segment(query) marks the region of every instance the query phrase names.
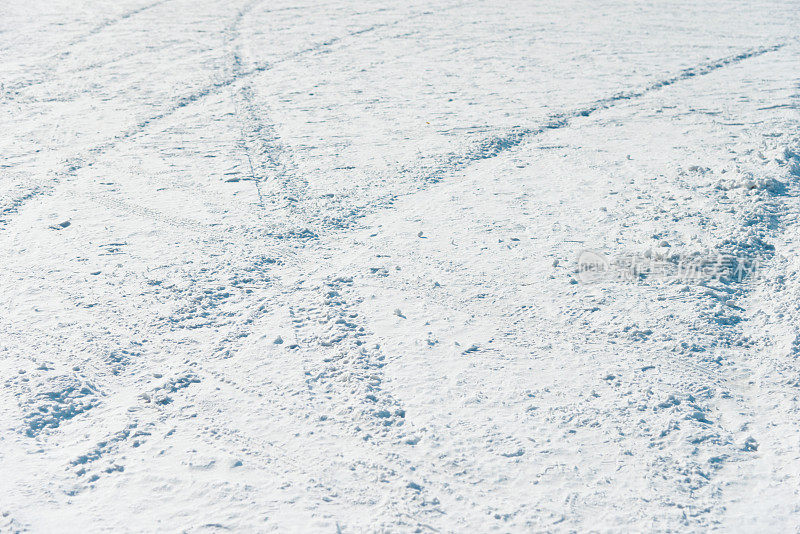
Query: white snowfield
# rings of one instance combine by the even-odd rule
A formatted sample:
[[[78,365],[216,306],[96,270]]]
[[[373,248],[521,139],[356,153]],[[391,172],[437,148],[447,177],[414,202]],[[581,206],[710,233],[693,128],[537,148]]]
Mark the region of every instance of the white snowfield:
[[[3,0],[0,14],[0,532],[800,532],[800,4],[796,1],[639,1],[627,0],[369,2],[285,0]]]

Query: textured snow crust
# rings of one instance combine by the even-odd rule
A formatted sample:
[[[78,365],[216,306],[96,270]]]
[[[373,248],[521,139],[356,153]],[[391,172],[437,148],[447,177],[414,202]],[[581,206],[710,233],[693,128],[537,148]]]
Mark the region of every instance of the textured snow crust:
[[[396,2],[219,0],[4,1],[0,15],[0,532],[790,532],[800,530],[800,41],[800,3],[761,1]]]

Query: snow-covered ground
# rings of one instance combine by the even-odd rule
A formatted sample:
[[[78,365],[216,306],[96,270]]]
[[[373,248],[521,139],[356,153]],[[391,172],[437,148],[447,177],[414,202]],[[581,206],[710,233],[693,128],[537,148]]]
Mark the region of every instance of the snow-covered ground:
[[[0,532],[262,532],[799,531],[800,525],[800,2],[635,0],[369,2],[285,0],[5,0],[0,12]]]

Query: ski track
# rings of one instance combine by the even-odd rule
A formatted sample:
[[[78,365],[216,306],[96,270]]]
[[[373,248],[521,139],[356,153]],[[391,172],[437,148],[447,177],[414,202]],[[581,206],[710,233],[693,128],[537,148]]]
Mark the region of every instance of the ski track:
[[[597,111],[611,107],[619,102],[643,96],[649,92],[695,76],[707,74],[715,70],[780,48],[776,47],[755,49],[713,62],[685,70],[681,74],[651,84],[642,90],[624,93],[597,101],[590,106],[565,114],[552,115],[543,128],[516,131],[501,137],[491,137],[479,143],[477,148],[462,156],[451,156],[444,158],[448,163],[425,175],[427,180],[434,183],[446,175],[461,170],[473,162],[496,157],[503,152],[519,145],[530,136],[539,135],[550,130],[569,126],[571,118],[586,117]],[[298,320],[303,324],[321,319],[334,325],[343,324],[345,329],[354,330],[358,328],[346,319],[352,313],[348,308],[338,309],[331,307],[330,295],[341,289],[342,281],[329,282],[330,288],[326,302],[328,306],[326,312]],[[202,234],[205,240],[211,237],[208,228],[159,214],[153,210],[135,207],[127,207],[123,202],[105,200],[108,206],[132,213],[139,212],[145,218],[161,220],[165,223],[194,229]],[[376,370],[384,365],[380,362],[384,357],[374,350],[368,355],[365,348],[359,349],[365,362],[357,368],[359,381],[364,381]],[[310,379],[309,384],[333,382],[343,371],[337,369],[335,364],[331,364]],[[373,392],[380,392],[379,385],[380,380],[376,378],[377,384],[368,386],[367,395],[374,396]],[[338,343],[346,336],[334,336],[331,340],[321,341],[328,346]],[[274,162],[273,148],[267,146],[264,151],[270,163]],[[692,369],[714,375],[713,372],[695,364],[690,364]],[[397,402],[389,398],[383,401],[384,405],[395,406]],[[234,53],[234,64],[239,68],[241,64],[238,54]],[[236,69],[231,80],[237,80],[243,76]],[[248,8],[239,12],[237,23],[245,16]],[[343,358],[353,347],[349,347],[336,358]],[[264,119],[254,119],[251,115],[248,120],[261,124]],[[386,409],[376,409],[373,413],[387,413]],[[246,104],[252,109],[252,95]],[[402,408],[394,408],[394,413],[403,412]],[[262,129],[256,127],[253,136]],[[239,94],[248,91],[244,86]],[[342,302],[333,300],[340,307]],[[240,331],[234,338],[242,336]],[[393,418],[385,422],[394,423]]]
[[[251,311],[244,317],[212,316],[207,325],[217,320],[227,328],[208,349],[202,348],[171,369],[171,375],[140,391],[138,403],[127,408],[132,415],[121,428],[73,459],[68,467],[82,483],[69,495],[78,495],[99,479],[122,470],[126,451],[146,443],[150,436],[168,434],[195,386],[213,381],[255,399],[267,400],[264,393],[214,366],[234,356],[242,341],[251,336],[259,319],[279,306],[287,307],[296,342],[285,341],[287,353],[301,357],[306,375],[304,389],[291,392],[306,397],[309,413],[326,416],[320,427],[339,435],[354,433],[362,438],[376,462],[372,467],[396,482],[403,479],[392,467],[416,464],[383,445],[404,442],[416,430],[402,403],[383,387],[385,367],[401,356],[387,357],[359,312],[362,302],[352,277],[333,274],[336,269],[327,263],[326,252],[312,253],[307,243],[325,243],[353,227],[363,218],[393,207],[399,198],[420,193],[477,163],[504,155],[535,137],[572,126],[576,119],[589,117],[651,93],[781,49],[785,44],[755,48],[697,65],[634,90],[618,93],[573,110],[548,116],[540,126],[486,136],[464,152],[441,155],[431,167],[422,163],[399,171],[412,179],[400,183],[401,190],[361,204],[349,214],[335,218],[335,227],[321,224],[331,217],[304,205],[309,183],[298,180],[292,154],[281,143],[250,81],[276,64],[312,54],[336,43],[409,20],[368,26],[322,42],[272,61],[245,67],[239,43],[241,22],[264,1],[255,0],[240,8],[226,32],[231,54],[230,74],[196,92],[178,99],[164,110],[75,158],[49,182],[40,184],[8,203],[0,212],[3,225],[34,198],[56,194],[60,181],[126,141],[132,140],[181,109],[232,88],[240,134],[240,147],[248,162],[247,180],[253,181],[259,198],[258,217],[264,221],[269,215],[262,186],[269,181],[278,188],[274,195],[292,196],[290,226],[272,222],[273,228],[227,228],[222,232],[192,220],[178,218],[110,196],[93,196],[93,200],[106,207],[171,227],[186,229],[195,235],[196,242],[226,250],[227,270],[204,272],[199,267],[190,274],[193,289],[165,288],[176,302],[200,301],[199,310],[188,314],[191,320],[213,309],[248,299]],[[221,440],[211,432],[218,422],[197,433],[197,438],[234,456],[242,451],[265,471],[276,474],[276,463],[310,475],[324,484],[312,490],[318,500],[342,482],[293,458],[294,452],[276,442],[249,435],[246,430],[228,428]],[[770,262],[773,252],[760,244],[784,231],[787,207],[798,195],[791,172],[784,176],[785,190],[764,190],[754,204],[746,230],[758,233],[761,240],[722,243],[718,252]],[[54,428],[82,414],[91,419],[103,406],[103,386],[87,383],[63,373],[61,390],[46,399],[29,395],[35,402],[52,403],[54,419],[41,418],[34,409],[26,420],[30,437],[46,439],[43,429]],[[730,371],[711,359],[698,364],[694,348],[677,350],[680,365],[701,375],[691,381],[699,398],[710,383],[733,393],[731,412],[754,413],[754,392],[742,383],[752,369]],[[711,342],[698,341],[707,353],[749,344],[746,319],[729,321],[731,314],[706,314],[703,332]],[[311,282],[286,284],[271,278],[272,263],[255,264],[252,254],[235,255],[253,243],[281,258],[281,264],[314,265],[315,277]],[[110,373],[137,387],[145,371],[140,365],[150,350],[144,345],[112,353],[108,362]],[[699,425],[711,424],[725,444],[740,442],[741,430],[727,422],[704,420],[704,413],[720,409],[712,396],[691,405],[699,411]],[[257,288],[281,292],[277,301],[270,295],[254,299],[246,293],[232,297],[227,289],[215,289],[219,276],[227,276],[244,288],[256,278]],[[397,504],[390,504],[394,516],[406,515],[417,528],[437,529],[419,520],[430,513],[428,490],[418,488],[419,496],[410,515]],[[169,1],[161,0],[108,20],[71,42],[67,51],[54,57],[67,57],[70,49],[120,22]],[[458,465],[416,465],[422,476],[457,481]],[[157,317],[144,331],[159,336],[180,328],[196,328]],[[747,281],[715,289],[738,302],[748,299],[751,286]],[[719,470],[708,473],[704,485],[710,485],[728,462],[744,461],[751,452],[744,447],[737,458],[721,460]],[[15,376],[6,382],[7,388],[35,391]],[[4,513],[5,527],[16,528],[14,518]],[[477,508],[481,503],[470,494],[462,497]],[[315,232],[294,234],[292,228],[312,228]],[[83,297],[76,292],[69,297],[79,303]],[[291,424],[291,419],[281,414],[275,418]],[[142,285],[153,281],[140,275]],[[109,370],[97,374],[107,380]],[[517,446],[514,436],[503,436]]]
[[[449,154],[438,157],[441,162],[428,169],[421,167],[400,169],[399,173],[412,175],[415,183],[405,191],[394,193],[358,206],[353,209],[355,215],[337,219],[336,222],[344,229],[350,228],[357,220],[370,213],[389,207],[398,199],[405,195],[414,194],[431,183],[436,183],[480,161],[494,158],[521,145],[522,143],[549,131],[569,127],[574,119],[590,116],[599,111],[611,108],[623,102],[641,98],[652,92],[692,78],[709,74],[719,69],[781,49],[786,44],[778,44],[773,46],[755,48],[708,63],[704,63],[684,70],[680,74],[664,78],[648,85],[643,89],[620,93],[596,101],[586,106],[571,111],[554,114],[543,121],[543,125],[533,128],[519,128],[504,134],[494,134],[479,141],[470,149],[464,153]]]
[[[84,151],[83,155],[73,157],[67,163],[66,168],[56,172],[50,179],[37,185],[35,189],[9,201],[0,211],[0,216],[6,216],[17,212],[22,204],[42,194],[44,187],[50,194],[60,182],[60,177],[67,176],[91,164],[98,155],[105,154],[120,144],[131,139],[144,132],[152,125],[173,115],[189,105],[200,102],[205,99],[254,76],[269,70],[275,65],[313,54],[345,40],[350,37],[355,37],[370,33],[384,27],[388,27],[430,13],[426,11],[414,15],[401,18],[392,23],[383,23],[371,25],[349,32],[345,35],[331,38],[274,60],[258,62],[246,69],[240,69],[240,60],[234,55],[234,68],[232,74],[189,95],[181,97],[165,110],[141,121],[133,127],[119,134],[112,140],[108,140]],[[247,10],[237,12],[234,22],[234,27],[238,26],[238,20],[246,15]],[[457,4],[449,8],[453,9],[463,4]]]
[[[261,182],[270,178],[274,181],[284,182],[284,192],[290,184],[295,190],[297,177],[289,184],[285,180],[288,170],[278,159],[286,153],[268,119],[254,102],[255,96],[252,85],[246,82],[234,94],[237,119],[240,124],[241,137],[240,142],[248,162],[249,178],[254,184],[258,196],[260,208],[259,216],[263,218],[266,208]],[[240,10],[227,32],[228,45],[232,47],[232,72],[234,77],[240,77],[243,66],[239,41],[240,26],[243,20],[254,7],[261,4],[263,0],[254,0]]]
[[[94,36],[142,13],[160,6],[172,0],[158,0],[149,4],[128,11],[115,18],[105,20],[85,33],[73,39],[66,44],[63,51],[53,54],[41,62],[46,64],[45,71],[37,78],[29,78],[2,86],[3,92],[6,99],[10,93],[16,93],[26,88],[42,84],[49,80],[55,70],[53,63],[57,63],[71,56],[75,47],[88,41]],[[113,62],[124,58],[118,58],[110,61]],[[85,70],[97,67],[91,66]],[[106,64],[102,63],[97,66]]]
[[[317,339],[317,343],[325,347],[339,344],[350,332],[354,332],[355,346],[348,346],[334,357],[324,359],[327,365],[320,371],[316,371],[308,381],[309,389],[319,388],[323,393],[334,396],[336,406],[349,406],[357,411],[364,397],[378,406],[370,412],[372,416],[384,419],[385,428],[373,425],[383,433],[382,439],[387,439],[386,430],[390,426],[404,423],[405,411],[394,399],[385,396],[380,387],[380,369],[388,363],[380,350],[368,350],[359,338],[365,335],[364,328],[352,320],[357,316],[342,298],[343,288],[352,283],[352,279],[337,278],[327,283],[328,289],[322,310],[311,308],[308,317],[297,317],[308,310],[301,308],[292,312],[298,339],[305,340]],[[460,170],[475,161],[497,157],[503,152],[524,142],[528,137],[541,134],[549,130],[568,126],[571,118],[586,117],[600,110],[607,109],[622,101],[640,98],[648,93],[671,85],[679,81],[707,74],[725,66],[780,49],[783,45],[754,49],[684,70],[678,75],[650,84],[641,90],[623,93],[594,102],[591,106],[563,115],[552,116],[545,127],[535,130],[522,130],[503,137],[490,138],[480,143],[478,147],[463,157],[452,156],[445,159],[450,163],[428,175],[427,179],[435,183],[447,174]],[[701,371],[707,378],[721,386],[727,384],[727,380],[717,373],[685,358],[681,363],[692,371]],[[347,400],[353,393],[343,396],[341,384],[346,384],[354,378],[368,386],[358,394],[355,399]],[[332,333],[309,334],[304,331],[307,324],[333,324],[333,334],[328,340],[318,341]],[[240,94],[246,101],[245,105],[252,106],[252,93],[248,94],[246,86]],[[352,354],[360,354],[355,357],[358,365],[354,366],[347,360],[353,360]],[[239,55],[234,52],[235,65],[240,66]],[[339,394],[333,394],[332,387],[338,383]],[[247,119],[260,124],[264,124],[250,115]],[[274,162],[272,152],[267,150],[269,161]],[[347,365],[340,367],[337,363],[343,359]],[[363,416],[355,420],[365,424]]]
[[[444,161],[430,169],[401,169],[400,172],[419,176],[420,181],[435,183],[446,176],[464,169],[475,162],[496,157],[502,153],[518,146],[523,142],[550,130],[568,127],[572,119],[589,116],[599,110],[610,108],[624,101],[640,98],[649,93],[688,79],[709,74],[717,70],[783,48],[784,43],[767,47],[756,48],[687,69],[681,73],[652,83],[640,90],[620,93],[598,100],[587,106],[568,112],[554,114],[544,121],[544,125],[530,129],[518,129],[506,134],[488,136],[465,154],[451,154],[438,158]],[[91,163],[91,154],[103,154],[111,150],[120,143],[146,130],[150,124],[170,116],[184,107],[254,75],[267,70],[274,64],[315,52],[343,38],[335,38],[292,54],[278,61],[263,63],[243,71],[234,67],[234,74],[225,80],[211,85],[189,96],[181,98],[168,110],[145,120],[132,129],[118,136],[115,141],[110,141],[88,150],[86,156],[74,158],[65,171],[61,171],[49,181],[39,184],[33,189],[7,203],[0,211],[0,216],[6,217],[17,212],[23,204],[43,194],[51,194],[60,181],[57,176],[66,176]],[[401,192],[391,194],[355,208],[355,215],[335,220],[345,230],[367,213],[390,205],[405,193]],[[372,26],[347,34],[353,36],[372,31],[384,24]],[[234,64],[240,64],[234,54]],[[0,224],[5,224],[7,220],[2,218]],[[271,148],[264,147],[268,154]],[[263,199],[259,188],[259,197]],[[255,166],[252,170],[255,177]],[[314,220],[307,216],[310,222]],[[248,151],[248,158],[252,157]]]

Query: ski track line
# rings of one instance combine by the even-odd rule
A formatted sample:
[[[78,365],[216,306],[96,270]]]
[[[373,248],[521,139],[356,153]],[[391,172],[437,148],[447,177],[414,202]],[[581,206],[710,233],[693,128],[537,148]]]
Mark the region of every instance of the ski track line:
[[[104,21],[93,28],[83,35],[75,39],[66,45],[67,49],[72,48],[110,27],[124,21],[141,13],[159,6],[171,0],[158,0],[151,3],[134,9],[125,13],[114,19],[109,19]],[[56,54],[53,57],[65,58],[72,53],[68,49],[67,51]]]
[[[628,97],[614,97],[616,98],[606,99],[603,101],[599,101],[602,102],[614,102]],[[638,96],[644,95],[646,91],[645,92],[631,93],[628,94],[638,94]],[[581,114],[579,115],[574,115],[575,116],[586,116],[589,114]],[[515,146],[521,143],[523,141],[519,140],[521,141],[512,146]],[[567,126],[567,124],[562,124],[564,125],[557,126],[560,127]],[[493,154],[495,155],[487,156],[490,157],[494,157],[498,154]],[[654,85],[653,86],[649,86],[651,87],[660,88]],[[541,131],[546,131],[546,129],[550,129],[551,128],[547,128]],[[506,149],[504,148],[500,150],[501,152]],[[478,159],[485,159],[483,158],[475,158]],[[685,76],[687,77],[691,77],[691,75],[689,76]],[[753,57],[751,56],[753,55],[749,56],[747,57]],[[599,109],[603,109],[601,108],[596,108]],[[651,89],[649,90],[653,90],[655,89]],[[573,115],[569,115],[572,117]],[[737,334],[733,334],[731,335],[735,335]],[[606,107],[610,107],[610,104],[609,106]],[[675,82],[670,82],[673,83]],[[670,84],[665,84],[668,85]],[[540,133],[542,132],[537,132]]]
[[[65,45],[66,50],[61,52],[55,53],[44,59],[46,63],[63,60],[72,55],[72,49],[81,44],[110,27],[125,21],[139,14],[171,1],[172,0],[158,0],[149,4],[136,8],[125,13],[116,18],[106,20],[97,25],[84,34],[73,39]],[[19,81],[6,87],[0,86],[3,90],[3,93],[7,94],[11,91],[17,92],[21,89],[41,84],[48,81],[48,75],[55,70],[54,66],[47,64],[44,69],[44,73],[37,78]]]
[[[733,401],[743,408],[737,411],[753,412],[748,405],[746,392],[735,386],[738,376],[727,376],[731,371],[723,367],[716,369],[710,369],[693,361],[691,350],[684,348],[676,352],[680,359],[675,362],[695,376],[686,385],[693,389],[692,393],[701,398],[708,389],[709,384],[715,385],[724,391],[735,393]],[[700,361],[713,361],[718,351],[729,351],[737,345],[737,341],[746,341],[740,324],[726,322],[725,318],[710,314],[713,300],[705,299],[705,293],[694,298],[700,305],[705,327],[702,332],[704,339],[699,345],[706,347],[711,354]],[[786,209],[786,204],[791,196],[783,192],[775,193],[768,191],[750,202],[740,205],[740,211],[746,211],[759,220],[758,226],[761,240],[768,235],[774,235],[778,219]],[[749,243],[737,233],[733,243],[720,243],[716,249],[718,253],[740,256],[767,261],[772,257],[770,251]],[[721,421],[712,419],[708,424],[725,439],[724,448],[729,448],[728,453],[735,456],[733,461],[746,461],[746,452],[735,453],[740,432]],[[738,299],[743,299],[753,289],[748,280],[743,283],[731,282],[728,288],[713,288],[706,284],[701,284],[708,289],[714,289],[722,293],[730,293]],[[706,401],[704,410],[719,414],[725,411],[720,405],[720,397],[712,397]],[[672,391],[663,387],[653,387],[667,393]],[[744,157],[738,156],[733,160],[746,162]],[[782,178],[791,182],[792,176],[787,175]],[[749,224],[740,229],[753,228]],[[726,359],[736,358],[736,353]],[[717,498],[717,509],[721,506]],[[398,356],[390,360],[396,361]]]
[[[258,62],[254,66],[210,84],[196,92],[179,98],[168,109],[141,121],[131,128],[119,134],[112,139],[86,150],[84,155],[74,157],[67,161],[65,169],[53,172],[51,180],[41,180],[22,195],[8,202],[6,206],[0,209],[0,218],[18,212],[19,208],[32,198],[52,192],[61,181],[60,177],[69,175],[92,164],[91,156],[101,155],[144,131],[153,124],[171,116],[186,107],[260,73],[270,70],[274,66],[314,53],[348,38],[366,34],[384,27],[390,27],[411,19],[430,14],[430,10],[401,18],[389,23],[374,24],[315,44],[309,47],[293,52],[275,60]],[[0,228],[8,222],[4,217],[0,222]],[[465,3],[461,3],[446,9],[453,9]]]
[[[529,138],[537,136],[549,130],[568,127],[573,119],[588,116],[597,111],[610,108],[622,101],[640,98],[651,92],[687,79],[708,74],[727,66],[783,48],[786,43],[747,50],[738,54],[685,69],[679,74],[652,83],[639,90],[624,92],[598,100],[588,106],[570,112],[551,115],[544,126],[533,129],[513,129],[505,135],[488,137],[477,143],[476,147],[464,154],[451,154],[444,157],[445,161],[424,174],[422,181],[436,183],[451,173],[459,171],[478,161],[493,158],[508,150],[516,147]],[[260,62],[248,70],[235,72],[232,76],[212,84],[190,95],[179,98],[170,108],[139,123],[113,140],[88,149],[89,154],[101,154],[147,129],[149,125],[168,117],[189,105],[245,79],[267,70],[273,66],[320,50],[345,38],[370,32],[382,27],[395,25],[414,16],[389,23],[378,24],[350,32],[343,37],[336,37],[293,53],[271,62]],[[0,210],[0,216],[5,216],[15,212],[29,200],[44,193],[38,186],[12,201]],[[355,212],[378,211],[405,193],[395,193],[356,207]],[[82,158],[74,158],[67,170],[56,174],[51,181],[39,184],[50,192],[59,182],[58,174],[69,174],[88,165]],[[345,229],[364,213],[342,220]],[[0,219],[0,225],[5,225],[6,219]],[[400,169],[410,173],[415,169]],[[412,193],[420,191],[416,188]],[[415,15],[420,16],[429,12]]]
[[[263,219],[266,208],[263,195],[260,176],[266,174],[263,165],[259,165],[259,176],[257,176],[251,152],[266,154],[269,165],[279,177],[285,173],[285,168],[277,163],[274,151],[285,152],[285,148],[281,146],[271,146],[270,142],[263,139],[262,132],[266,132],[271,140],[276,140],[276,135],[273,128],[267,123],[267,119],[259,116],[258,112],[253,103],[254,94],[251,84],[245,83],[241,89],[234,94],[235,114],[240,126],[240,145],[247,159],[251,179],[255,187],[260,207],[258,218]],[[232,24],[226,31],[228,44],[232,46],[232,71],[234,76],[240,76],[242,71],[241,51],[238,42],[240,35],[239,28],[243,20],[256,6],[261,4],[264,0],[252,0],[239,11]],[[247,115],[243,121],[240,106],[244,108]],[[250,149],[251,146],[259,148]],[[248,131],[244,131],[247,125]]]
[[[771,49],[761,49],[741,54],[722,60],[710,65],[689,69],[680,75],[669,79],[665,82],[657,82],[650,85],[648,89],[635,92],[627,93],[599,101],[590,109],[594,110],[609,107],[615,102],[635,96],[640,96],[649,91],[674,83],[675,80],[688,78],[694,76],[698,72],[707,73],[735,61],[739,61],[755,55],[762,54],[767,51],[777,49],[774,47]],[[148,210],[140,215],[150,218],[161,218],[159,217],[154,217],[153,210]],[[582,111],[573,112],[572,116],[587,116],[589,113]],[[165,218],[164,222],[168,224],[175,224],[174,218]],[[191,228],[194,230],[204,232],[206,237],[208,237],[207,229],[203,228]],[[492,146],[499,147],[503,149],[511,145],[494,143]],[[463,165],[478,158],[473,158],[462,159]],[[489,157],[494,157],[500,153],[494,150]],[[512,146],[516,146],[523,141],[518,137],[516,143]],[[562,122],[558,127],[566,126],[568,122]],[[550,128],[545,128],[536,133],[543,132]],[[114,207],[120,208],[119,204],[115,202]],[[188,224],[181,224],[181,226],[188,227]]]
[[[298,185],[298,176],[287,168],[278,158],[280,154],[288,154],[286,147],[281,143],[268,119],[258,112],[265,107],[255,105],[256,91],[246,79],[240,90],[234,95],[237,118],[240,124],[242,149],[246,156],[250,172],[250,178],[255,184],[262,213],[266,211],[261,183],[266,180],[268,174],[273,174],[274,178],[282,181],[282,192],[290,197],[291,202],[285,209],[290,212],[295,211],[295,202],[305,196],[305,192],[308,188],[308,180],[304,179]],[[238,41],[240,37],[239,27],[242,21],[262,0],[254,0],[241,9],[228,31],[228,43],[236,43],[232,52],[232,69],[235,76],[241,76],[243,65]],[[426,10],[394,21],[369,27],[355,32],[350,35],[362,35],[378,28],[393,27],[403,22],[434,13]],[[439,13],[451,10],[469,3],[463,2],[441,9]],[[240,108],[246,113],[243,121]],[[289,165],[295,170],[297,165]]]
[[[281,258],[284,262],[289,261],[299,265],[296,248],[284,245],[289,240],[309,237],[300,232],[282,229],[276,226],[269,231],[261,227],[229,226],[220,229],[189,219],[168,215],[160,211],[114,198],[107,195],[92,194],[86,195],[79,195],[73,192],[67,192],[68,196],[78,199],[89,199],[93,202],[111,211],[121,212],[153,222],[169,228],[179,227],[198,236],[195,240],[201,243],[215,243],[226,247],[242,242],[232,238],[240,234],[245,235],[256,233],[257,238],[245,238],[251,243],[257,243],[259,250],[266,254],[271,254]],[[262,238],[276,239],[275,243],[265,243]]]
[[[415,194],[426,189],[429,184],[434,184],[457,172],[464,170],[474,163],[484,160],[495,158],[528,140],[552,130],[569,127],[574,119],[588,117],[597,112],[611,108],[623,102],[640,98],[650,93],[689,79],[709,74],[715,71],[783,48],[787,44],[783,43],[770,46],[751,49],[710,62],[697,65],[683,70],[678,74],[651,83],[638,90],[622,92],[596,101],[586,106],[567,112],[552,114],[544,120],[544,126],[533,128],[516,128],[503,135],[493,135],[478,141],[473,148],[464,153],[451,153],[437,158],[443,161],[426,170],[425,167],[401,167],[398,172],[417,176],[415,188],[386,195],[352,208],[352,214],[337,220],[341,230],[351,228],[358,218],[390,208],[395,201],[401,197]]]
[[[93,63],[70,70],[68,74],[76,75],[82,73],[105,67],[126,59],[149,52],[146,50],[138,50],[123,53],[113,58]],[[53,80],[46,76],[20,81],[12,85],[0,86],[0,88],[6,97],[10,98],[9,93],[14,92],[30,87],[42,84]],[[263,12],[267,13],[272,13],[302,9],[306,6],[290,7],[270,9]],[[138,10],[134,13],[125,17],[126,19],[141,12],[172,0],[164,0]],[[69,51],[64,53],[56,54],[50,57],[55,60],[65,58],[71,54]],[[75,42],[66,46],[73,46],[79,43]],[[52,68],[47,71],[51,73],[54,69]],[[259,0],[259,3],[264,0]]]
[[[652,83],[639,90],[624,92],[598,100],[587,106],[568,112],[553,114],[545,120],[545,125],[534,129],[515,129],[505,135],[488,137],[480,141],[468,152],[460,154],[451,154],[441,157],[444,161],[430,170],[409,168],[400,169],[405,172],[420,175],[419,181],[425,184],[435,184],[451,174],[462,170],[479,161],[496,157],[532,138],[543,134],[550,130],[568,127],[574,119],[589,116],[596,112],[611,108],[622,102],[643,97],[649,93],[692,78],[709,74],[722,68],[781,49],[785,43],[752,49],[711,62],[684,69],[681,73]],[[114,147],[118,142],[126,139],[145,129],[151,122],[164,118],[195,101],[212,93],[214,89],[227,87],[237,81],[266,70],[269,65],[260,65],[252,69],[235,74],[226,80],[212,85],[193,95],[179,99],[177,104],[168,111],[141,122],[137,127],[113,141],[88,150],[99,154]],[[351,215],[336,219],[338,230],[345,230],[349,228],[365,215],[387,209],[400,197],[416,193],[425,189],[424,185],[412,190],[390,194],[354,207]],[[12,201],[0,211],[0,216],[4,217],[16,212],[29,200],[40,195],[50,193],[59,182],[58,177],[49,183],[42,183]],[[76,160],[62,175],[86,166],[87,162]],[[319,44],[291,55],[294,57],[321,49],[325,44]],[[305,216],[307,223],[319,223],[321,215],[313,212]],[[374,26],[348,34],[353,35],[376,29]],[[4,218],[0,220],[0,227],[5,226],[8,221]],[[252,162],[248,156],[254,177]]]

